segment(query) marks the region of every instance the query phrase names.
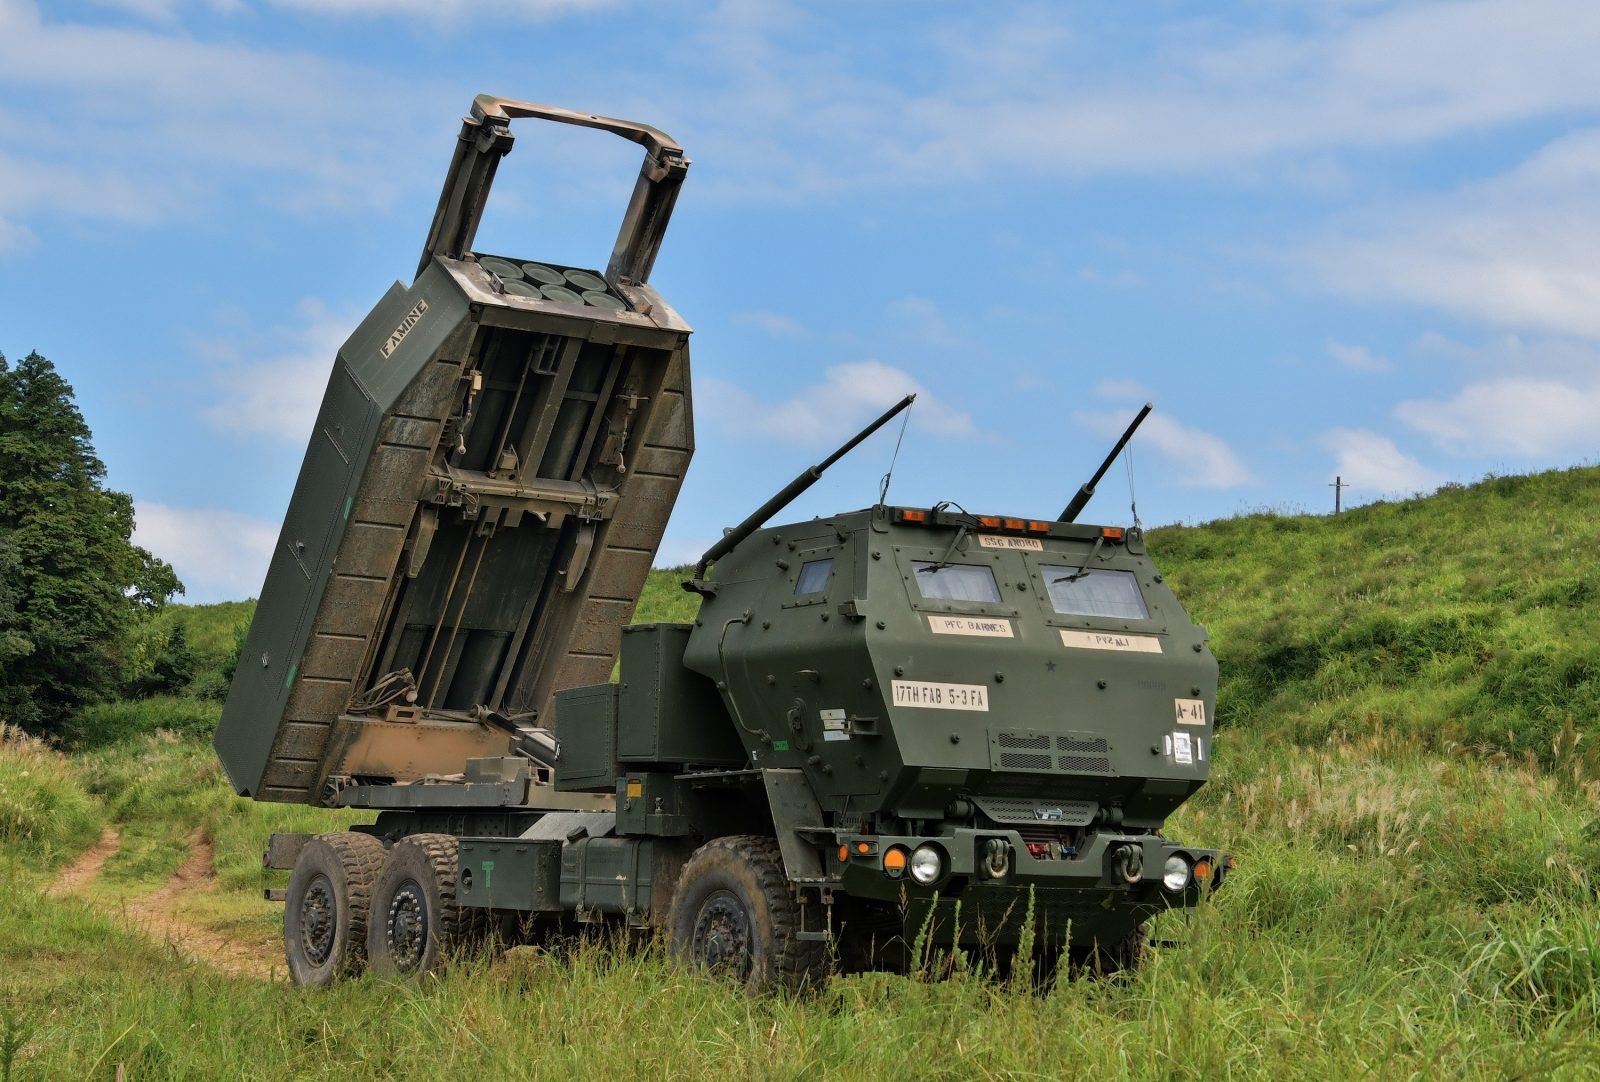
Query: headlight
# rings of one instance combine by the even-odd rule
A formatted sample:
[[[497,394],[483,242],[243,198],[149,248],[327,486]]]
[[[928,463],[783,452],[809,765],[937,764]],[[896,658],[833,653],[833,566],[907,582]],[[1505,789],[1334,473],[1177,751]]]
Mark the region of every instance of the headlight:
[[[1191,876],[1191,869],[1188,859],[1184,856],[1175,854],[1167,859],[1164,870],[1163,879],[1163,886],[1168,892],[1178,893],[1188,886]]]
[[[914,881],[920,885],[929,886],[941,878],[944,872],[944,861],[939,851],[930,845],[923,845],[912,853],[910,861],[910,872]]]

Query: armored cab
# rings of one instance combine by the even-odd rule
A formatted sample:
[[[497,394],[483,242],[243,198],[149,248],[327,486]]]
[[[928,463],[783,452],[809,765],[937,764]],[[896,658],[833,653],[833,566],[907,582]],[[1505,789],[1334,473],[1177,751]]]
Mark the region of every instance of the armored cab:
[[[1218,671],[1203,629],[1190,620],[1146,554],[1140,531],[931,509],[879,507],[757,532],[716,566],[683,662],[715,682],[754,762],[804,772],[824,812],[885,815],[904,820],[944,820],[957,800],[972,802],[979,818],[1056,831],[1098,820],[1139,828],[1156,828],[1205,778]]]
[[[396,283],[339,350],[218,730],[215,745],[236,791],[262,800],[390,806],[394,786],[464,772],[468,760],[542,749],[553,759],[554,741],[537,731],[556,688],[606,680],[693,451],[687,326],[647,281],[689,162],[673,139],[646,125],[480,95],[465,118],[417,274],[409,287]],[[526,117],[601,129],[643,145],[644,161],[611,257],[603,269],[575,268],[471,248],[498,164],[512,146],[511,119]]]
[[[558,789],[616,792],[622,836],[699,839],[742,833],[749,868],[778,854],[793,892],[798,944],[781,956],[804,968],[809,943],[829,938],[843,958],[867,956],[916,928],[932,942],[1010,949],[1023,940],[1024,914],[1033,913],[1036,949],[1049,958],[1075,952],[1112,968],[1136,961],[1145,920],[1165,908],[1191,906],[1226,877],[1228,857],[1166,838],[1162,824],[1207,779],[1218,671],[1203,628],[1189,618],[1146,553],[1142,530],[1074,522],[1106,465],[1056,520],[970,514],[952,505],[871,508],[767,529],[764,524],[851,447],[909,403],[908,398],[824,463],[805,472],[710,550],[685,586],[703,598],[694,624],[631,628],[623,643],[622,684],[565,690],[556,703],[566,737],[555,777]],[[707,847],[701,845],[681,875],[670,930],[688,954],[720,927],[716,905],[695,893]],[[778,912],[787,901],[757,901]]]
[[[1041,940],[1062,947],[1123,944],[1154,911],[1198,899],[1201,883],[1224,872],[1219,855],[1173,843],[1160,834],[1165,819],[1206,780],[1218,670],[1203,629],[1188,617],[1145,552],[1141,531],[932,508],[880,507],[755,532],[714,567],[683,663],[714,682],[754,765],[801,779],[816,801],[816,819],[834,826],[821,868],[848,897],[954,917],[959,904],[963,927],[934,924],[936,938],[1015,937],[1031,895]]]

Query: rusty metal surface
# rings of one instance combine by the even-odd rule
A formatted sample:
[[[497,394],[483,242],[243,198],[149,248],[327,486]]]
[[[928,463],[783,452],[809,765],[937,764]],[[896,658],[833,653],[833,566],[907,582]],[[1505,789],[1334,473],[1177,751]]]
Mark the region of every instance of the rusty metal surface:
[[[500,161],[512,148],[511,120],[532,118],[607,131],[644,146],[646,153],[604,276],[614,286],[647,282],[690,161],[673,138],[648,125],[540,104],[480,95],[475,99],[471,114],[463,119],[461,131],[419,266],[419,274],[435,256],[459,258],[470,250]]]

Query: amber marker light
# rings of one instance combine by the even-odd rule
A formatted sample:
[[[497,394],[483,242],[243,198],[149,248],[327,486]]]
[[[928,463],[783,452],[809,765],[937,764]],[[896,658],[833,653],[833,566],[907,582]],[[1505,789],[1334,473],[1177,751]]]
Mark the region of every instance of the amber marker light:
[[[902,522],[914,523],[921,524],[926,522],[926,512],[921,510],[902,510],[900,517]]]
[[[978,521],[981,527],[991,529],[997,529],[1001,527],[1001,518],[994,516],[979,516]]]
[[[1102,537],[1109,540],[1122,540],[1124,536],[1124,529],[1117,527],[1103,527],[1101,531]]]
[[[1041,521],[1029,521],[1027,527],[1030,532],[1041,533],[1048,533],[1050,528],[1049,523]]]
[[[838,858],[840,862],[846,862],[849,857],[849,850],[847,845],[840,845],[838,852]]]
[[[1195,864],[1193,871],[1194,878],[1199,881],[1204,881],[1209,879],[1212,873],[1212,869],[1211,865],[1208,861],[1202,860]]]
[[[895,846],[885,851],[883,858],[883,867],[887,876],[891,878],[901,878],[905,873],[908,862],[908,853],[903,847]]]

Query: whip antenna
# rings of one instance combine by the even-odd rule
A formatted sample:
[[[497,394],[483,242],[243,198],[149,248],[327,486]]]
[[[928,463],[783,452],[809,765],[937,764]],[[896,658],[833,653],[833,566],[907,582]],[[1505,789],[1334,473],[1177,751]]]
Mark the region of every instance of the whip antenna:
[[[1135,486],[1135,475],[1133,461],[1133,452],[1131,442],[1124,450],[1124,456],[1130,499],[1130,506],[1133,527],[1142,530],[1142,525],[1137,510]]]
[[[892,479],[892,475],[911,414],[911,407],[908,407],[904,412],[900,429],[891,459],[888,470],[881,480],[877,504],[881,506],[885,505],[887,495]]]

